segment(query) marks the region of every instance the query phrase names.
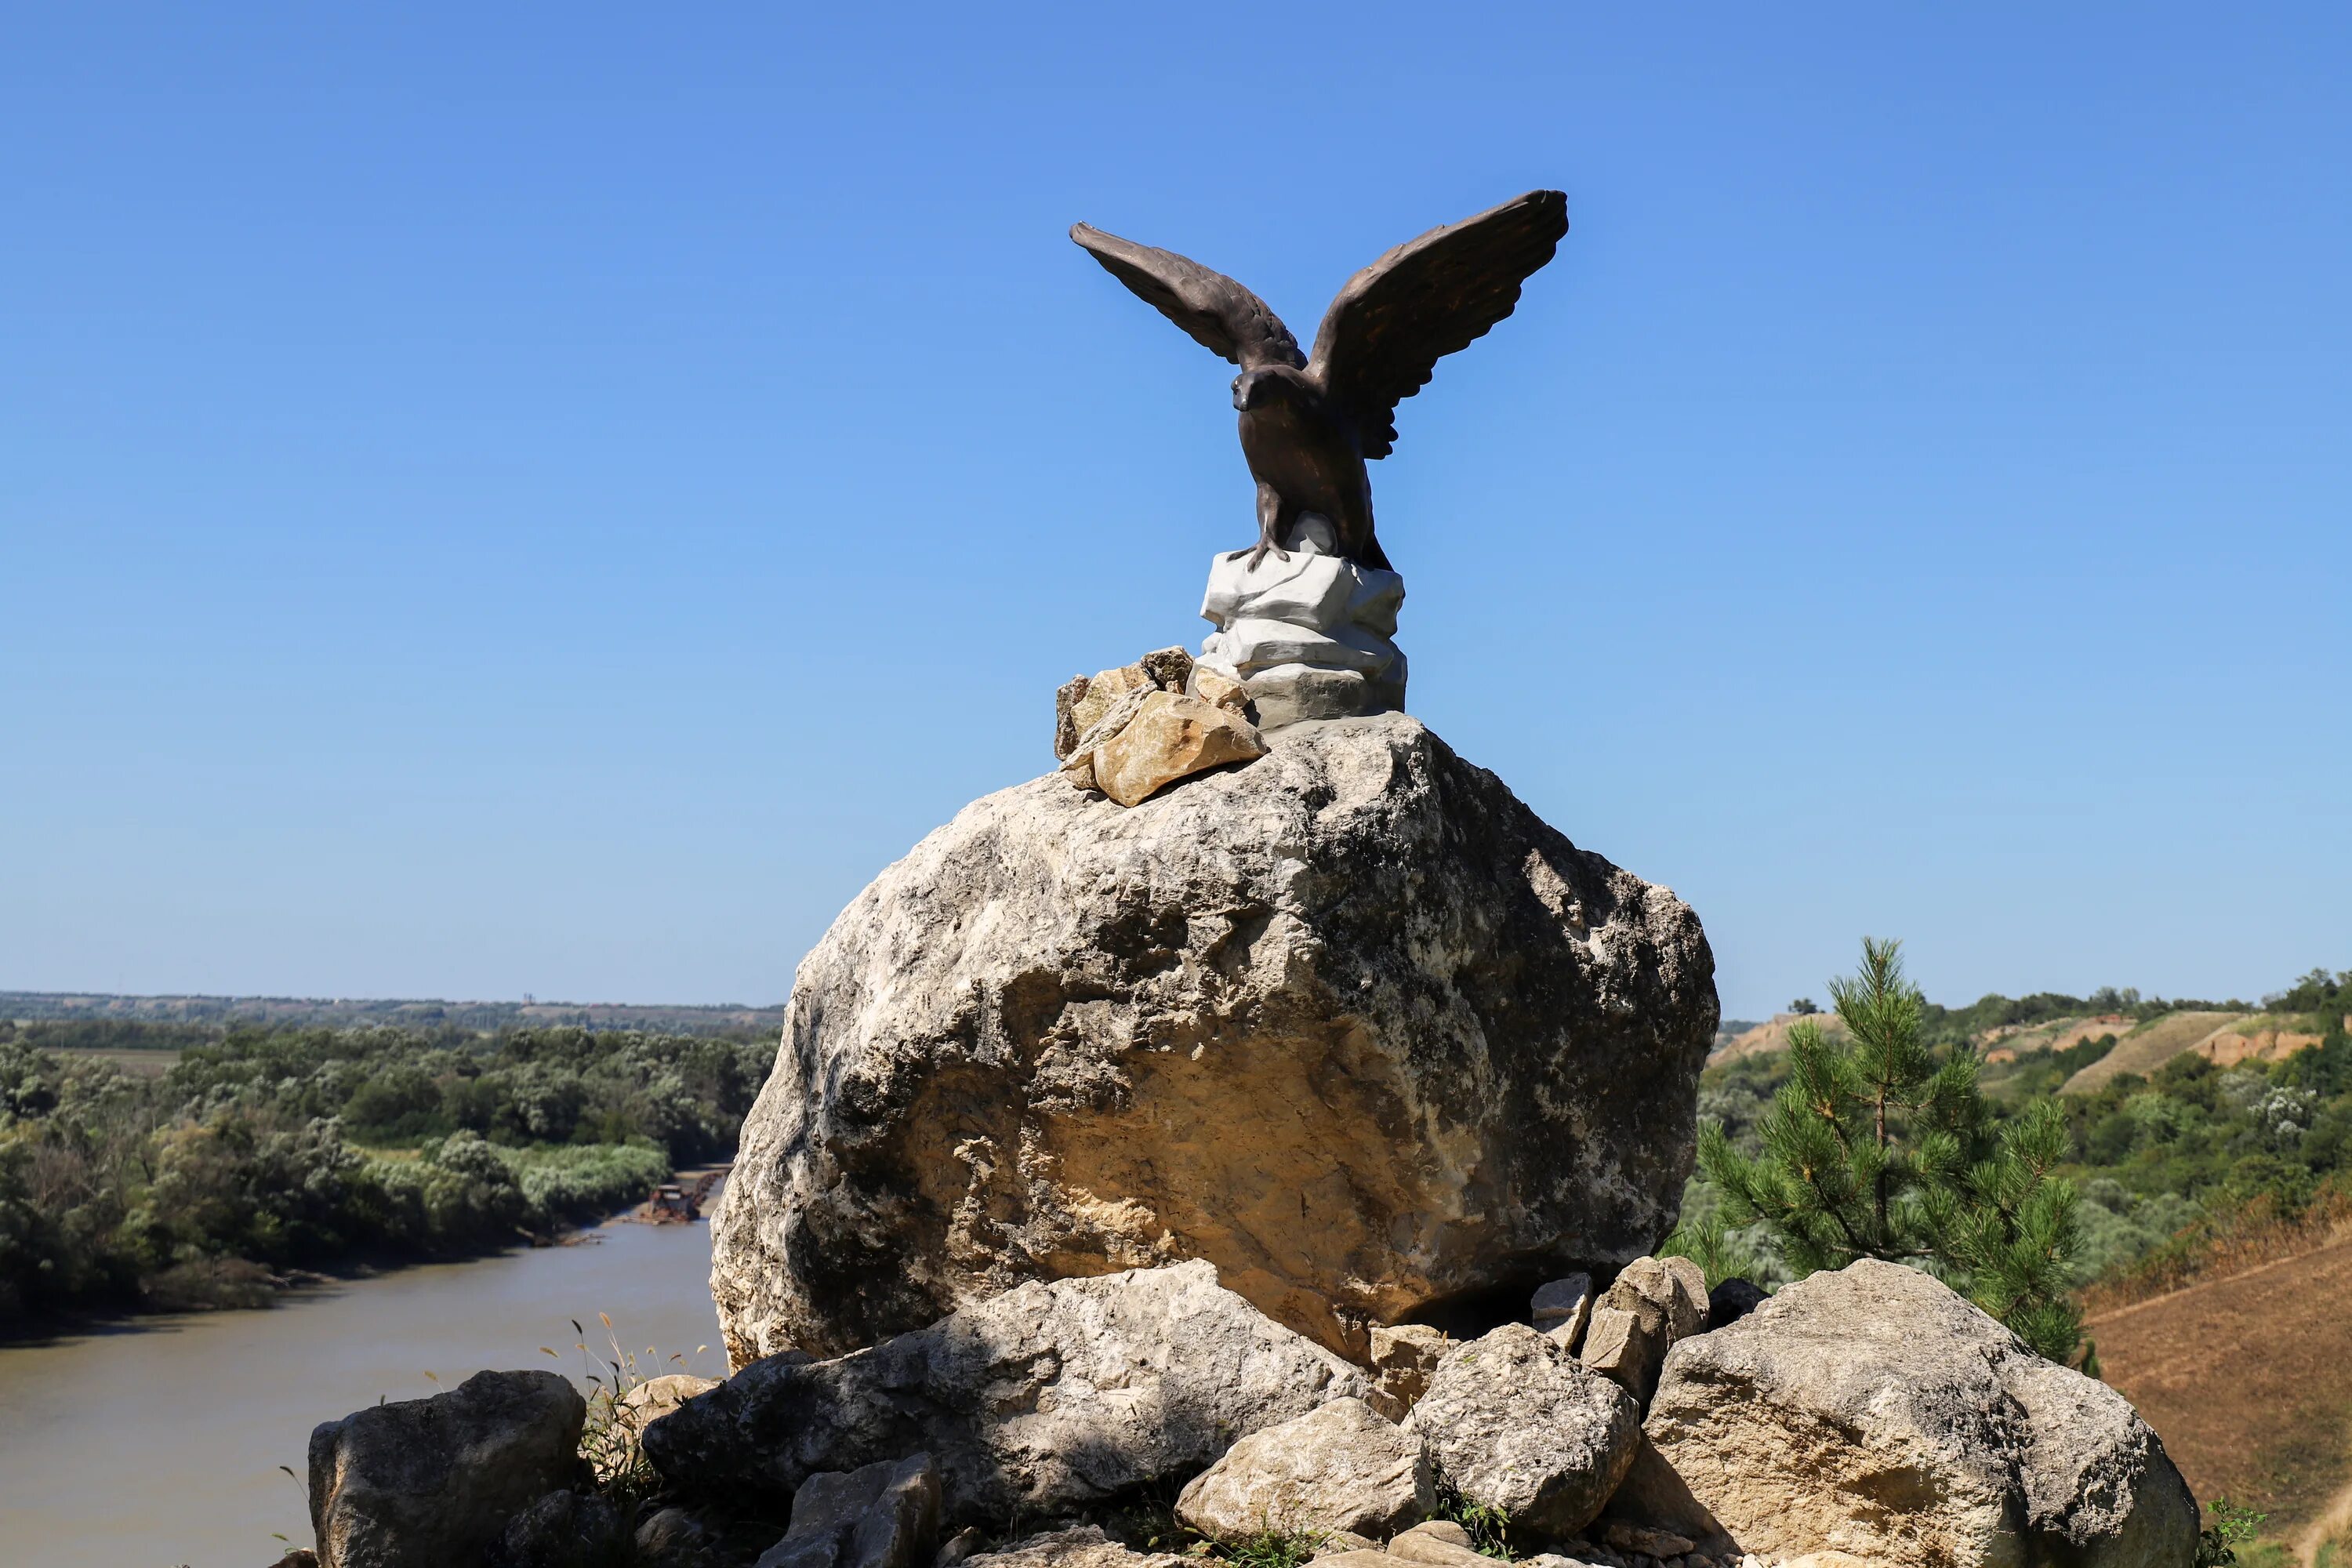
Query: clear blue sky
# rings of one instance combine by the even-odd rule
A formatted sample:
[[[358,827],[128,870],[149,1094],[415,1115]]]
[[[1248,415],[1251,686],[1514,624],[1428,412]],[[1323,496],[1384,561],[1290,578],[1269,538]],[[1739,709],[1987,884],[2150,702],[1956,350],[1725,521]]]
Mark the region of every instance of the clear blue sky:
[[[1757,1016],[1848,966],[1862,933],[1903,935],[1931,996],[2131,984],[2154,993],[2254,994],[2352,951],[2352,16],[2340,6],[736,7],[14,6],[0,74],[0,987],[696,1001],[779,999],[800,956],[865,880],[968,799],[1045,770],[1055,683],[1207,629],[1193,617],[1208,558],[1254,530],[1221,364],[1120,289],[1063,236],[1076,218],[1186,252],[1250,282],[1305,336],[1344,277],[1393,242],[1538,184],[1567,189],[1574,230],[1507,324],[1440,368],[1375,477],[1383,539],[1407,577],[1412,709],[1579,842],[1688,897],[1714,939],[1727,1013]]]

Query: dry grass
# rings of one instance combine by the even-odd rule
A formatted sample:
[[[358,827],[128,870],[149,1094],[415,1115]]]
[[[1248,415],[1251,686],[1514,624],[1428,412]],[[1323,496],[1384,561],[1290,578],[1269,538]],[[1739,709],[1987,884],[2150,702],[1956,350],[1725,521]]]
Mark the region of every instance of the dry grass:
[[[2093,1313],[2086,1321],[2108,1382],[2129,1398],[2155,1427],[2198,1497],[2224,1496],[2268,1515],[2264,1534],[2293,1539],[2333,1516],[2352,1470],[2352,1315],[2341,1308],[2352,1283],[2352,1235],[2340,1234],[2314,1249],[2263,1261],[2225,1277],[2207,1277],[2168,1294]],[[2253,1235],[2229,1256],[2242,1262],[2259,1256],[2265,1239]],[[2267,1245],[2285,1245],[2294,1228],[2283,1226],[2267,1232]]]
[[[2084,1068],[2063,1086],[2062,1093],[2085,1093],[2095,1091],[2119,1074],[2128,1072],[2147,1076],[2173,1057],[2194,1047],[2225,1026],[2235,1025],[2247,1015],[2225,1012],[2187,1012],[2164,1015],[2119,1037],[2116,1046],[2107,1056]]]

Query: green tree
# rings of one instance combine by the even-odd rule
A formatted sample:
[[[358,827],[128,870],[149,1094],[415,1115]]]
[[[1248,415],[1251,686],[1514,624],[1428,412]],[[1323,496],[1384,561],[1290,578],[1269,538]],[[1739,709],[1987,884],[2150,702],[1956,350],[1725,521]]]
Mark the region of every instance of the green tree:
[[[1898,942],[1864,940],[1860,973],[1831,984],[1845,1037],[1834,1044],[1810,1020],[1790,1029],[1790,1076],[1758,1124],[1759,1151],[1744,1154],[1717,1123],[1703,1128],[1698,1153],[1702,1169],[1724,1194],[1724,1219],[1736,1227],[1762,1222],[1797,1276],[1866,1258],[1915,1264],[1952,1283],[2045,1357],[2068,1362],[2082,1344],[2079,1314],[2070,1298],[2077,1229],[2075,1189],[2054,1172],[2070,1147],[2063,1114],[2046,1098],[1997,1125],[1977,1084],[1977,1059],[1969,1050],[1932,1051],[1922,1042],[1925,1001],[1903,973]]]

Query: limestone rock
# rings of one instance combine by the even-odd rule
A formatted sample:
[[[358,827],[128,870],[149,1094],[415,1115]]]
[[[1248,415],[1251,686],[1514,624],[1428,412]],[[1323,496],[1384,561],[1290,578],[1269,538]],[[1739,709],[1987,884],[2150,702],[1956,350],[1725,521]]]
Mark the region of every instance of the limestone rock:
[[[1386,1554],[1391,1564],[1401,1563],[1425,1564],[1432,1568],[1486,1568],[1495,1561],[1481,1554],[1474,1548],[1467,1531],[1451,1521],[1432,1521],[1402,1533],[1390,1542]]]
[[[929,1453],[918,1453],[901,1461],[878,1461],[852,1471],[810,1475],[793,1495],[789,1528],[783,1538],[758,1559],[755,1568],[929,1568],[939,1535],[943,1496],[938,1468]]]
[[[480,1372],[447,1394],[373,1406],[313,1429],[308,1458],[310,1515],[322,1568],[430,1568],[482,1559],[512,1518],[549,1492],[567,1488],[581,1471],[577,1450],[586,1405],[567,1379],[551,1372]]]
[[[1511,1323],[1448,1353],[1405,1425],[1424,1438],[1441,1480],[1474,1502],[1503,1508],[1519,1528],[1555,1537],[1571,1535],[1597,1516],[1632,1463],[1641,1430],[1639,1409],[1627,1392],[1588,1370],[1553,1341],[1526,1325]]]
[[[1307,1415],[1244,1437],[1181,1491],[1175,1510],[1181,1520],[1207,1535],[1224,1540],[1267,1529],[1287,1531],[1327,1531],[1385,1537],[1418,1522],[1436,1505],[1433,1477],[1418,1438],[1410,1436],[1360,1399],[1343,1398],[1322,1405]]]
[[[748,1493],[782,1500],[814,1475],[928,1452],[938,1464],[947,1521],[956,1524],[1065,1514],[1192,1474],[1220,1457],[1234,1440],[1369,1388],[1352,1366],[1271,1321],[1217,1282],[1213,1268],[1197,1261],[1166,1268],[1026,1286],[968,1308],[932,1326],[833,1362],[794,1363],[782,1357],[758,1362],[646,1430],[644,1450],[664,1478],[678,1487],[713,1494]]]
[[[2033,1355],[1990,1318],[1925,1273],[1867,1259],[1794,1283],[1730,1326],[1681,1342],[1669,1353],[1645,1429],[1661,1456],[1742,1550],[1771,1555],[1845,1552],[1882,1568],[2186,1568],[2199,1532],[2197,1507],[2154,1433],[2114,1390]]]
[[[1427,1301],[1624,1265],[1672,1226],[1693,1152],[1696,1079],[1715,1030],[1712,961],[1696,920],[1679,900],[1571,844],[1412,719],[1392,715],[1294,728],[1250,767],[1210,772],[1122,812],[1045,778],[975,802],[861,893],[798,971],[774,1071],[751,1115],[713,1225],[713,1289],[734,1365],[791,1347],[833,1354],[920,1326],[1019,1282],[1206,1257],[1228,1284],[1280,1321],[1360,1356],[1370,1324],[1400,1321]]]
[[[1360,670],[1321,668],[1294,662],[1256,673],[1244,681],[1244,689],[1263,731],[1270,731],[1309,721],[1348,718],[1392,710],[1397,704],[1381,705],[1372,680]]]
[[[1574,1351],[1580,1339],[1593,1304],[1592,1282],[1590,1274],[1579,1273],[1539,1286],[1530,1301],[1532,1325],[1540,1332],[1552,1336],[1564,1348]]]
[[[1370,1333],[1370,1360],[1376,1387],[1368,1401],[1376,1411],[1394,1421],[1401,1421],[1425,1391],[1430,1378],[1452,1342],[1436,1328],[1419,1324],[1404,1324],[1392,1327],[1374,1327]]]
[[[1246,717],[1249,699],[1246,689],[1242,682],[1221,671],[1203,666],[1196,666],[1186,687],[1192,695],[1235,714]]]
[[[1255,728],[1234,712],[1190,695],[1157,690],[1149,693],[1122,727],[1092,748],[1095,786],[1122,806],[1134,807],[1168,784],[1207,769],[1264,756],[1266,747]]]
[[[1585,1364],[1611,1378],[1646,1404],[1654,1390],[1664,1355],[1673,1343],[1705,1328],[1707,1308],[1704,1275],[1690,1259],[1642,1258],[1628,1265],[1594,1305],[1580,1355]]]
[[[602,1499],[563,1489],[549,1493],[511,1521],[487,1556],[487,1568],[631,1568],[635,1559],[633,1538],[614,1506]]]
[[[1132,1552],[1108,1537],[1097,1528],[1088,1527],[1029,1537],[1002,1551],[968,1558],[969,1568],[1192,1568],[1186,1559],[1170,1553]]]
[[[624,1391],[618,1404],[627,1413],[636,1430],[674,1410],[687,1401],[717,1386],[718,1380],[685,1373],[657,1375]]]

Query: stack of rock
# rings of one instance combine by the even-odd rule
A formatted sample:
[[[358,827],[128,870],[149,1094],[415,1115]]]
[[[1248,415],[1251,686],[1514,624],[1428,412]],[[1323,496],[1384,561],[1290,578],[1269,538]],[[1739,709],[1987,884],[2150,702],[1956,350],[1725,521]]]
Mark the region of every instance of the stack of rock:
[[[1057,691],[1055,749],[1065,776],[1080,789],[1103,794],[1129,808],[1176,780],[1226,763],[1249,762],[1265,753],[1265,744],[1245,717],[1246,700],[1239,682],[1196,665],[1181,647],[1148,652],[1133,664],[1073,679]]]
[[[1280,551],[1268,551],[1253,563],[1251,550],[1221,554],[1213,563],[1202,614],[1219,628],[1204,641],[1200,664],[1239,681],[1245,689],[1261,729],[1275,729],[1301,720],[1343,718],[1403,709],[1407,666],[1392,638],[1405,590],[1402,576],[1393,571],[1363,567],[1336,553],[1336,531],[1320,514],[1306,513],[1286,532]]]

